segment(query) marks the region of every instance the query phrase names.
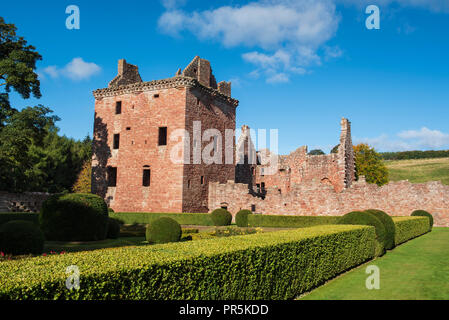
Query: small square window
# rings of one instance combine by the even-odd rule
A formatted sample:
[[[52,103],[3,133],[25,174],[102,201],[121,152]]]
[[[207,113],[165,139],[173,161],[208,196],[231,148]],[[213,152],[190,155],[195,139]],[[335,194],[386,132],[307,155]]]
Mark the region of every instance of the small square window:
[[[203,175],[202,177],[201,175],[201,177],[200,181],[201,185],[204,185],[205,180]]]
[[[116,104],[116,108],[115,113],[117,114],[121,114],[122,107],[122,103],[121,101],[117,101]]]
[[[159,98],[159,94],[154,94],[154,98]]]
[[[254,212],[256,211],[256,205],[252,204],[251,207],[251,211]]]
[[[131,127],[126,127],[126,130],[129,131],[131,130]]]

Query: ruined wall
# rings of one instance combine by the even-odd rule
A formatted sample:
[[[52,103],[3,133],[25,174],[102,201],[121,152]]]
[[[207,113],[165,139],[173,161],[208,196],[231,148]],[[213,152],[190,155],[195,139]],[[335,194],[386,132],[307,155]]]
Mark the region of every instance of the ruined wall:
[[[230,145],[226,146],[226,129],[235,131],[235,122],[236,106],[200,88],[190,88],[187,94],[187,104],[185,122],[185,128],[190,133],[191,151],[189,164],[184,165],[183,180],[183,212],[208,212],[208,192],[209,182],[217,182],[224,183],[230,179],[234,179],[235,173],[235,168],[233,158],[229,163],[225,164],[226,147],[231,149],[227,152],[234,156],[235,153],[235,140],[232,135]],[[193,126],[195,120],[201,123],[201,136],[203,136],[206,130],[214,129],[217,135],[216,148],[221,150],[221,155],[218,163],[206,164],[202,158],[201,163],[194,164],[194,150],[200,153],[207,150],[208,145],[213,147],[213,138],[207,141],[194,141],[193,132]],[[210,155],[215,155],[215,151],[211,151]]]
[[[293,186],[291,192],[279,194],[274,188],[268,190],[265,199],[255,197],[248,193],[247,185],[229,181],[225,184],[212,183],[209,189],[209,206],[211,210],[220,207],[222,203],[227,203],[228,210],[234,214],[241,209],[250,209],[255,206],[255,212],[264,214],[307,215],[342,215],[355,210],[364,210],[372,208],[383,210],[391,215],[409,216],[413,210],[422,209],[431,213],[435,221],[435,226],[449,226],[449,186],[445,185],[438,181],[415,184],[405,181],[392,182],[381,187],[374,184],[367,184],[362,178],[361,181],[354,182],[350,188],[345,189],[341,192],[336,192],[332,186],[319,183],[302,184]]]
[[[0,212],[39,212],[41,208],[42,204],[51,194],[46,193],[34,192],[20,193],[16,193],[0,192]]]

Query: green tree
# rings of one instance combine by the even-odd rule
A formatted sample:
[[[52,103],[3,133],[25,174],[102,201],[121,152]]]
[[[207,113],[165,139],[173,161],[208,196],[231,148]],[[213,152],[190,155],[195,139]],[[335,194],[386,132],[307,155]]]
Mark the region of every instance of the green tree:
[[[311,150],[308,154],[309,155],[324,155],[325,153],[320,149],[313,149],[315,150]]]
[[[333,153],[338,153],[338,149],[340,145],[339,143],[338,145],[334,146],[331,151],[330,153],[332,154]]]
[[[388,171],[382,159],[380,154],[375,151],[375,149],[366,144],[361,143],[353,147],[354,151],[356,171],[356,180],[360,176],[365,176],[366,181],[369,183],[374,183],[380,186],[386,184],[389,180],[388,175]]]

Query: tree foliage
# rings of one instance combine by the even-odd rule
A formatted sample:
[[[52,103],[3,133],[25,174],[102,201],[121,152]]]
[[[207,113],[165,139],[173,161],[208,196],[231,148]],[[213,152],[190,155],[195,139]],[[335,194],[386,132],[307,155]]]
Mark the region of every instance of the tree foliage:
[[[338,153],[338,149],[340,145],[339,143],[338,145],[334,146],[331,151],[330,153],[332,154],[333,153]]]
[[[324,155],[325,153],[320,149],[315,149],[311,150],[308,154],[309,155]]]
[[[91,165],[91,159],[87,159],[89,160],[86,160],[81,171],[78,176],[76,181],[73,187],[73,192],[78,193],[91,193],[91,174],[92,170]]]
[[[374,183],[380,186],[385,184],[389,182],[388,174],[388,170],[385,165],[379,153],[376,152],[375,149],[366,144],[361,143],[353,147],[354,151],[356,171],[356,180],[360,176],[365,176],[366,181],[369,183]]]
[[[54,125],[59,119],[50,108],[40,105],[32,107],[26,107],[19,111],[11,106],[9,99],[9,92],[13,89],[25,100],[32,95],[37,98],[41,98],[40,85],[38,76],[35,72],[36,62],[42,58],[39,53],[21,37],[16,34],[16,27],[12,24],[7,24],[0,16],[0,91],[0,120],[0,190],[12,192],[34,191],[59,192],[66,190],[70,190],[84,162],[91,157],[91,139],[88,137],[82,141],[76,141],[67,137],[58,135],[58,128]]]

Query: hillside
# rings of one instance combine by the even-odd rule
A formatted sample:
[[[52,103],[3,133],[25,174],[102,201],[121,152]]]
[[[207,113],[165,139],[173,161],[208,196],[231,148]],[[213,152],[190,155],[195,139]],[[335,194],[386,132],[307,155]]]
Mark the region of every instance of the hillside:
[[[449,158],[437,158],[433,159],[400,160],[389,161],[385,161],[390,173],[390,181],[406,180],[407,179],[411,182],[416,183],[439,180],[444,184],[449,185]]]

